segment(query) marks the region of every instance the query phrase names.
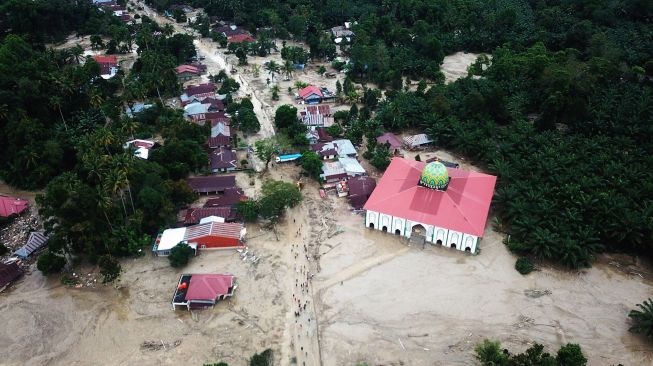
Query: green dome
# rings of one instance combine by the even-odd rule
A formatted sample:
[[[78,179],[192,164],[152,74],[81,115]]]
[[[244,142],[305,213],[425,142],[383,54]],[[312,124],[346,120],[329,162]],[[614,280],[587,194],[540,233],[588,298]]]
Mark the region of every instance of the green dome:
[[[448,171],[444,164],[437,161],[426,164],[426,165],[422,171],[420,178],[420,184],[429,188],[441,190],[445,189],[449,182],[449,178]]]

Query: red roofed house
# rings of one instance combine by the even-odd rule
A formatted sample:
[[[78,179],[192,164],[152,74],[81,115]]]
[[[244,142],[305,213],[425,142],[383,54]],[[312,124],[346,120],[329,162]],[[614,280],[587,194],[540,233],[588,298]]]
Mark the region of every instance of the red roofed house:
[[[5,196],[0,196],[0,217],[8,217],[12,215],[18,215],[22,213],[27,208],[29,204],[27,200],[22,199],[13,197]]]
[[[367,176],[360,176],[348,179],[349,189],[349,197],[351,205],[356,209],[361,209],[370,197],[376,186],[376,182],[374,178]]]
[[[473,253],[477,251],[479,240],[483,235],[497,177],[486,174],[447,167],[439,162],[425,163],[399,158],[393,158],[389,166],[372,194],[364,206],[366,213],[365,223],[367,227],[410,238],[416,236],[423,239],[423,243],[427,242]]]
[[[387,132],[382,135],[376,138],[377,142],[377,144],[388,144],[390,147],[390,151],[396,154],[402,146],[402,144],[398,137],[391,133]]]
[[[228,274],[182,274],[180,278],[172,300],[173,310],[177,310],[177,306],[185,306],[188,310],[209,307],[213,307],[218,301],[232,296],[237,286],[235,282],[235,276]]]
[[[199,68],[191,65],[185,65],[185,64],[177,67],[175,70],[177,77],[180,81],[187,81],[192,79],[200,75],[201,72],[200,72]]]
[[[197,85],[190,85],[184,90],[184,94],[181,95],[181,99],[182,103],[188,104],[194,100],[201,101],[209,97],[215,97],[215,93],[217,89],[216,85],[213,83],[205,83]]]
[[[324,96],[320,89],[315,86],[311,85],[301,89],[298,93],[299,97],[306,103],[312,104],[320,102]]]
[[[107,79],[113,77],[117,73],[118,63],[116,56],[93,56],[93,58],[100,66],[101,70],[100,74],[103,78]]]
[[[246,201],[248,198],[239,187],[233,187],[225,190],[223,194],[216,198],[212,198],[207,200],[204,207],[230,207],[232,208],[242,201]]]
[[[200,249],[213,249],[236,248],[244,246],[243,239],[247,232],[242,223],[226,223],[223,217],[210,216],[200,220],[200,224],[186,227],[169,229],[158,235],[152,251],[157,256],[168,256],[171,249],[181,243],[187,244],[195,250]]]
[[[224,147],[220,147],[211,153],[210,158],[210,164],[212,173],[225,172],[230,172],[235,170],[237,166],[236,161],[237,157],[235,151]]]
[[[241,42],[253,43],[257,41],[254,38],[247,34],[237,34],[228,37],[228,43],[243,43]]]

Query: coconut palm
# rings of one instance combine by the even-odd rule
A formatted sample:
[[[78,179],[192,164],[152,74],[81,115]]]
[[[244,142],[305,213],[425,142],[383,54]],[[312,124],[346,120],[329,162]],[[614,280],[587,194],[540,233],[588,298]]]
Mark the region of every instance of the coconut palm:
[[[80,59],[81,61],[84,52],[83,48],[79,45],[73,46],[70,50],[71,57],[74,58],[77,64],[80,64]]]
[[[650,298],[641,303],[636,305],[639,310],[631,310],[628,316],[632,319],[633,325],[630,330],[636,333],[641,333],[645,334],[648,338],[653,338],[653,300]]]
[[[128,216],[125,203],[124,196],[124,187],[127,187],[128,181],[125,172],[119,169],[114,169],[109,172],[105,178],[104,187],[105,191],[113,195],[119,195],[121,200],[122,205],[125,216],[125,218]]]
[[[130,182],[128,178],[133,172],[134,168],[133,169],[135,159],[134,155],[127,153],[122,153],[114,158],[115,168],[121,170],[124,174],[124,182],[128,190],[131,205],[133,213],[135,213],[135,208],[131,188]]]
[[[113,226],[107,214],[107,210],[112,206],[112,203],[110,198],[106,193],[106,192],[102,187],[98,186],[97,188],[98,202],[98,206],[102,212],[111,230],[113,231]]]
[[[291,60],[286,60],[282,66],[282,70],[288,79],[292,78],[292,75],[294,71],[294,66]]]
[[[265,66],[266,69],[270,75],[272,80],[274,81],[274,76],[279,73],[280,69],[280,66],[273,60],[266,63]]]
[[[60,97],[55,95],[54,95],[49,98],[50,105],[54,110],[58,111],[64,126],[67,131],[68,128],[66,122],[61,109],[61,105],[62,101]]]

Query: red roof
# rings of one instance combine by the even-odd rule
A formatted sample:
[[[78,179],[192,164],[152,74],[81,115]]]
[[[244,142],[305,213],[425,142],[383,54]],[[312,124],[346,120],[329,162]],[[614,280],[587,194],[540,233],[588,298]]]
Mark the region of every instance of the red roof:
[[[93,56],[94,60],[98,63],[101,64],[109,64],[112,66],[117,66],[117,57],[115,56]]]
[[[349,184],[349,196],[351,203],[354,208],[362,208],[374,190],[376,186],[376,182],[373,177],[365,176],[350,178],[348,182]]]
[[[326,104],[322,104],[320,105],[312,105],[306,106],[306,112],[309,114],[320,114],[326,116],[330,116],[331,114],[330,105]]]
[[[212,83],[205,83],[203,84],[195,85],[191,85],[186,88],[185,90],[185,94],[189,97],[191,97],[195,95],[213,93],[217,90],[216,85]]]
[[[376,138],[378,144],[383,144],[388,143],[392,149],[399,149],[403,146],[402,145],[401,141],[394,134],[390,133],[384,133],[384,134]]]
[[[230,287],[233,287],[235,277],[229,274],[225,275],[217,274],[192,274],[189,285],[185,297],[186,301],[195,300],[208,300],[215,301],[218,296],[223,295],[228,295]]]
[[[231,142],[229,136],[220,135],[213,137],[209,137],[207,143],[208,147],[213,149],[218,148],[222,146],[229,146]]]
[[[204,208],[192,208],[185,210],[185,214],[182,219],[183,223],[188,225],[191,224],[195,224],[199,223],[201,219],[211,216],[215,216],[220,217],[227,219],[231,218],[232,214],[232,209],[229,207],[206,207]]]
[[[256,40],[247,34],[237,34],[228,37],[228,42],[231,43],[240,43],[245,41],[249,43],[253,43]]]
[[[236,161],[237,157],[235,151],[222,147],[213,151],[210,155],[210,163],[211,169],[223,169],[236,168]]]
[[[323,95],[319,88],[315,86],[311,85],[309,86],[304,88],[300,90],[299,89],[298,95],[299,93],[300,98],[304,99],[312,94],[315,94],[320,97],[323,97]]]
[[[316,129],[318,136],[318,140],[322,142],[328,142],[333,141],[333,137],[330,135],[328,133],[324,127],[318,127]]]
[[[27,200],[22,199],[13,197],[5,196],[0,196],[0,216],[5,217],[10,216],[14,214],[19,214],[23,212],[27,208],[29,204]]]
[[[196,67],[191,65],[187,65],[183,64],[185,65],[181,65],[176,68],[176,73],[179,74],[186,72],[197,74],[200,74],[200,70]]]
[[[443,228],[482,237],[483,235],[497,177],[481,173],[452,168],[448,168],[450,182],[445,192],[420,186],[418,182],[422,171],[426,163],[398,158],[393,158],[389,166],[372,194],[365,205],[364,209],[407,219],[429,225],[433,225]]]
[[[226,189],[224,193],[220,196],[216,198],[208,199],[203,207],[223,207],[227,206],[231,207],[237,204],[241,201],[247,200],[248,198],[239,188],[236,187],[232,188]]]

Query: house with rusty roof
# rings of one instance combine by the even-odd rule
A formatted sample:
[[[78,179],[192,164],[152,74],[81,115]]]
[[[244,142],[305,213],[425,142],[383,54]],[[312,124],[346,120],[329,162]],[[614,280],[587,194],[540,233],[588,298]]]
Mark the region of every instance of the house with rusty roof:
[[[190,187],[196,192],[202,194],[220,194],[231,188],[235,188],[236,186],[235,176],[231,175],[232,176],[219,175],[221,176],[207,176],[195,177],[187,178],[187,182]]]
[[[238,167],[236,162],[237,158],[235,150],[230,149],[225,147],[220,147],[212,152],[210,155],[210,168],[213,173],[220,173],[233,172]]]
[[[183,64],[175,68],[175,72],[177,77],[179,81],[187,81],[197,77],[202,73],[199,68],[195,66],[186,64]]]
[[[109,55],[110,56],[93,56],[93,58],[100,66],[100,76],[104,79],[109,79],[116,75],[118,68],[118,64],[117,57]]]
[[[157,236],[152,252],[157,256],[168,256],[171,249],[181,243],[188,245],[196,251],[202,249],[219,249],[238,248],[244,246],[243,240],[246,233],[246,229],[242,223],[228,223],[222,218],[214,216],[210,216],[200,220],[199,224],[186,227],[167,229]]]

